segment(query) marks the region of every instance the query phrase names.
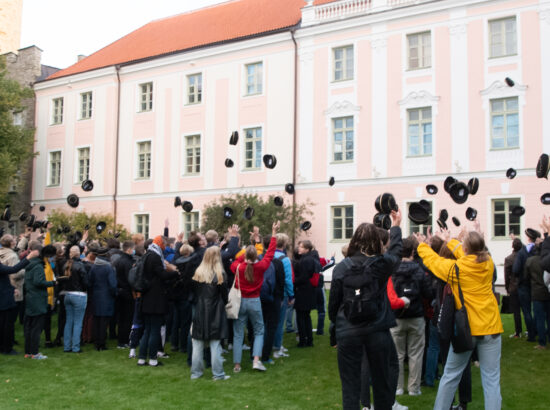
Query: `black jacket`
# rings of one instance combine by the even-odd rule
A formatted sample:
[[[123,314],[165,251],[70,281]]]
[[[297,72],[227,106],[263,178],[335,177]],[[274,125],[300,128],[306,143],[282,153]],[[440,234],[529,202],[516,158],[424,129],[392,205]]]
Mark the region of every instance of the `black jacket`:
[[[544,240],[540,246],[541,264],[542,269],[547,271],[550,272],[550,236],[548,236],[545,232],[544,236]]]
[[[368,323],[352,324],[346,319],[343,310],[343,278],[351,273],[348,262],[342,260],[334,269],[330,292],[328,310],[330,320],[335,324],[335,329],[336,337],[338,341],[363,337],[378,331],[387,330],[396,325],[395,317],[391,309],[389,301],[387,296],[387,292],[381,292],[380,297],[380,302],[382,307],[376,320]],[[385,289],[389,278],[399,266],[402,246],[401,227],[392,227],[390,230],[390,246],[388,251],[383,255],[373,256],[374,260],[370,267],[372,273],[379,280],[381,288]],[[368,257],[359,252],[350,257],[351,262],[355,264],[362,264]]]
[[[123,252],[121,253],[117,253],[115,258],[111,257],[111,260],[113,260],[112,265],[115,270],[117,279],[117,298],[127,301],[133,300],[133,296],[131,287],[128,281],[128,275],[130,270],[135,262],[135,258],[131,255]]]
[[[173,283],[171,291],[172,295],[175,300],[191,300],[192,292],[192,277],[195,271],[191,272],[191,271],[194,266],[192,263],[193,258],[193,254],[185,257],[181,256],[175,260],[174,264],[175,264],[181,276]]]
[[[540,254],[536,253],[536,254],[528,258],[525,264],[525,274],[530,281],[531,293],[531,297],[532,301],[546,301],[550,300],[550,293],[548,289],[544,283],[543,276],[544,271],[541,265],[541,259]]]
[[[150,281],[151,285],[147,291],[142,293],[142,313],[147,314],[153,314],[162,315],[166,314],[168,309],[167,296],[167,290],[164,282],[178,276],[178,272],[170,272],[166,271],[162,263],[161,257],[156,253],[152,251],[147,251],[143,257],[146,258],[144,265],[144,273],[146,278]]]
[[[71,273],[70,277],[65,275],[65,270],[67,267],[69,262],[66,262],[63,268],[63,275],[57,278],[59,282],[63,284],[63,289],[67,292],[87,292],[88,286],[89,286],[88,273],[83,263],[77,258],[73,258],[72,263],[71,269]]]
[[[228,291],[225,282],[218,285],[216,275],[212,283],[201,283],[194,281],[192,285],[194,295],[195,307],[195,313],[193,319],[192,338],[199,340],[218,340],[228,337],[228,324],[225,310],[225,306],[228,301]]]
[[[514,262],[513,267],[513,273],[515,277],[519,280],[518,286],[523,287],[530,287],[530,279],[524,275],[524,270],[526,261],[529,257],[534,255],[536,251],[536,247],[534,245],[529,253],[524,245],[518,253]]]
[[[295,292],[295,300],[294,309],[299,310],[308,311],[316,308],[316,296],[315,287],[311,284],[310,280],[315,272],[318,272],[316,260],[311,251],[306,254],[304,254],[294,263],[295,282],[294,280]]]
[[[402,261],[392,277],[393,285],[396,293],[398,297],[406,297],[410,299],[410,304],[408,308],[404,309],[400,309],[395,312],[396,318],[415,318],[424,316],[423,298],[430,300],[432,296],[431,284],[429,278],[420,265],[413,261]]]

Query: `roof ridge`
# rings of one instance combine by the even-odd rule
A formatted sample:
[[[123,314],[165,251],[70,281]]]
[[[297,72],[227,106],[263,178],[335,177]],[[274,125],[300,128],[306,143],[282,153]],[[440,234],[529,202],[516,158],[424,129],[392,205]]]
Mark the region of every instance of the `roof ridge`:
[[[156,19],[151,20],[147,23],[145,25],[152,23],[177,17],[182,16],[187,14],[191,14],[212,8],[214,8],[226,5],[232,3],[236,3],[241,1],[243,0],[228,0],[224,1],[220,1],[219,3],[215,3],[195,9],[190,10],[183,12],[171,15],[170,16],[160,17]]]

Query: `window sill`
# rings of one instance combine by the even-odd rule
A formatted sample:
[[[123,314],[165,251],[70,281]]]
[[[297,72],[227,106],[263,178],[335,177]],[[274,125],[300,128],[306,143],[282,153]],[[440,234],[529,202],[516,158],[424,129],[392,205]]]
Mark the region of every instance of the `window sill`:
[[[405,158],[406,159],[425,158],[433,157],[433,154],[425,154],[421,155],[406,155]]]
[[[192,178],[201,177],[202,175],[200,172],[198,173],[186,173],[181,175],[181,178]]]
[[[328,242],[331,243],[337,244],[346,243],[350,243],[348,242],[352,239],[351,238],[349,239],[332,239]]]
[[[137,112],[138,114],[151,112],[154,110],[150,109],[148,110],[138,110]]]
[[[495,56],[489,56],[488,59],[490,61],[497,61],[500,59],[511,58],[509,59],[518,57],[518,54],[516,53],[514,54],[505,55]]]
[[[354,81],[354,77],[350,77],[352,78],[348,78],[339,80],[333,80],[332,79],[331,84],[336,84],[340,85],[340,84],[348,82],[350,83]]]
[[[510,237],[508,236],[500,236],[494,237],[496,236],[491,236],[490,240],[493,241],[510,241]]]
[[[520,149],[519,145],[518,147],[513,147],[495,148],[490,148],[489,151],[492,152],[509,151],[518,150]]]
[[[54,185],[47,185],[46,188],[57,188],[61,187],[61,184],[58,184]]]
[[[202,100],[198,102],[188,103],[190,102],[188,102],[183,105],[185,106],[198,106],[202,105]]]
[[[83,121],[90,120],[92,119],[91,115],[90,117],[82,118],[78,118],[78,121]]]
[[[153,179],[150,177],[146,178],[134,178],[134,181],[137,182],[143,182],[150,181]]]
[[[63,123],[61,122],[59,123],[52,123],[48,125],[50,126],[56,126],[63,125]]]
[[[331,160],[330,165],[334,165],[349,164],[353,164],[354,162],[354,160],[345,160],[343,161],[332,161]]]
[[[433,68],[430,64],[430,66],[421,67],[413,68],[408,68],[404,71],[407,73],[417,73],[423,71],[431,71],[432,67]]]
[[[260,172],[264,169],[260,168],[243,168],[242,170],[241,168],[241,173],[255,173]]]
[[[243,98],[254,97],[263,96],[263,92],[258,92],[260,93],[245,94],[244,93]]]

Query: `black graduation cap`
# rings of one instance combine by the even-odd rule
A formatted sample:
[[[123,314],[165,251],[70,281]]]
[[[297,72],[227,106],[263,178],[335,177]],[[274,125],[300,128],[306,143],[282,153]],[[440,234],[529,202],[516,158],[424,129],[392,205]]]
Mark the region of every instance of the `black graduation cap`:
[[[443,221],[439,219],[436,222],[440,229],[448,229],[448,227],[445,221]]]
[[[58,227],[56,231],[57,234],[60,235],[64,232],[63,231],[61,227]]]
[[[423,199],[418,202],[428,213],[431,211],[431,205],[429,201]]]
[[[47,229],[49,222],[50,221],[44,220],[46,221],[42,221],[42,225],[41,227],[45,229]]]
[[[114,234],[114,238],[119,238],[121,234],[120,232],[115,232]]]
[[[180,197],[178,196],[176,196],[174,200],[174,207],[177,207],[182,205],[182,202]]]
[[[36,230],[41,228],[42,226],[42,221],[37,221],[35,220],[32,226],[33,231],[37,231]]]
[[[515,83],[510,77],[506,77],[505,79],[505,83],[510,87],[514,87]]]
[[[470,179],[468,183],[468,187],[470,195],[475,195],[477,192],[479,188],[479,179],[476,177],[474,177]]]
[[[329,186],[333,186],[335,183],[335,179],[332,175],[329,180]]]
[[[544,178],[548,179],[548,174],[550,170],[549,163],[549,156],[546,154],[542,154],[539,158],[536,169],[536,174],[538,178]]]
[[[550,205],[550,193],[546,193],[542,195],[540,199],[542,204],[546,205]]]
[[[465,213],[467,219],[471,221],[474,221],[477,217],[477,210],[471,207],[468,207]]]
[[[73,208],[77,208],[79,205],[79,198],[75,193],[71,194],[67,197],[67,202],[69,206]]]
[[[398,207],[394,197],[391,193],[386,193],[382,194],[377,197],[378,206],[376,207],[379,212],[386,214],[390,214],[392,210],[397,212],[398,208]]]
[[[449,189],[449,193],[454,202],[458,204],[462,204],[466,202],[468,198],[469,194],[469,190],[467,185],[462,182],[458,181],[453,183]]]
[[[226,158],[225,163],[224,161],[225,167],[230,168],[232,168],[234,165],[234,163],[232,159],[228,158]]]
[[[39,205],[39,210],[40,212],[44,212],[46,209],[47,208],[43,205],[41,205],[40,207]]]
[[[454,177],[450,176],[449,176],[445,179],[444,184],[444,189],[448,194],[450,191],[450,187],[457,181]]]
[[[69,226],[64,226],[63,229],[63,233],[67,234],[67,232],[68,234],[71,230]]]
[[[291,183],[287,183],[285,186],[285,191],[289,194],[291,195],[294,194],[295,190],[294,185]]]
[[[193,209],[193,204],[189,201],[183,201],[182,206],[183,210],[186,212],[191,212]]]
[[[517,171],[513,168],[509,168],[506,172],[506,177],[509,179],[514,179],[517,174]]]
[[[231,134],[229,142],[230,145],[237,145],[239,137],[238,131],[233,131]]]
[[[106,229],[107,224],[105,222],[101,221],[96,224],[96,231],[99,235],[100,234]]]
[[[254,215],[254,209],[251,207],[247,207],[244,212],[244,218],[248,220],[252,219],[252,218]]]
[[[11,214],[10,205],[6,205],[5,209],[0,219],[4,221],[9,221],[11,217]]]
[[[234,212],[232,208],[226,206],[223,210],[223,214],[225,219],[231,219],[233,215],[233,211]]]
[[[454,225],[458,227],[458,225],[459,227],[461,223],[460,221],[457,217],[453,216],[452,219],[452,223],[453,221]]]
[[[426,190],[428,194],[433,195],[437,194],[438,190],[437,186],[432,184],[430,184],[426,186]]]
[[[541,233],[537,230],[531,228],[527,228],[525,231],[526,236],[527,236],[534,241],[534,240],[541,237]]]
[[[304,231],[308,231],[311,227],[312,226],[311,222],[307,221],[305,221],[300,225],[300,229]]]
[[[86,231],[90,229],[90,225],[88,224],[86,224],[84,228],[85,231],[86,229]]]
[[[78,231],[76,231],[74,235],[74,240],[75,242],[79,242],[81,241],[83,236],[82,232]]]
[[[277,196],[273,198],[275,199],[273,200],[275,205],[280,207],[284,205],[283,204],[284,202],[282,197],[281,196]]]
[[[373,220],[373,224],[378,227],[387,230],[391,228],[392,222],[390,216],[386,214],[380,213],[378,213],[374,215]]]
[[[448,216],[448,211],[446,209],[442,209],[439,214],[439,219],[445,222],[447,221],[449,214]]]
[[[277,161],[276,157],[275,156],[270,154],[267,154],[263,156],[263,162],[266,168],[270,169],[274,169],[276,167]]]
[[[27,221],[26,226],[30,228],[32,228],[34,225],[36,218],[35,216],[31,214],[28,218]]]
[[[515,216],[523,216],[525,213],[525,208],[522,206],[521,206],[517,205],[519,206],[515,206],[511,209],[510,213]]]
[[[409,205],[408,214],[409,219],[413,222],[417,224],[423,224],[429,221],[430,218],[429,211],[424,208],[419,202],[414,202]]]
[[[94,186],[93,181],[89,179],[87,179],[82,182],[81,187],[83,190],[84,191],[88,192],[93,190]]]
[[[18,219],[23,222],[27,220],[28,216],[25,212],[21,212],[18,216]]]

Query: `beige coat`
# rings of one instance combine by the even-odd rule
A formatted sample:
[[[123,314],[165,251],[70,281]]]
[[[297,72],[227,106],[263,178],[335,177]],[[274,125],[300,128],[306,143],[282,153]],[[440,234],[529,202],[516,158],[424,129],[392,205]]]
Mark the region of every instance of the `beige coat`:
[[[14,288],[18,290],[19,294],[14,296],[15,301],[19,302],[23,300],[23,288],[24,282],[25,270],[23,269],[14,274],[10,274],[9,276],[11,284]],[[15,251],[9,248],[0,248],[0,262],[5,265],[10,266],[15,266],[20,261],[18,256]]]

